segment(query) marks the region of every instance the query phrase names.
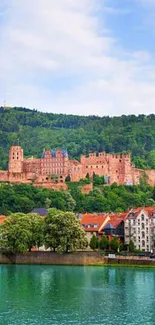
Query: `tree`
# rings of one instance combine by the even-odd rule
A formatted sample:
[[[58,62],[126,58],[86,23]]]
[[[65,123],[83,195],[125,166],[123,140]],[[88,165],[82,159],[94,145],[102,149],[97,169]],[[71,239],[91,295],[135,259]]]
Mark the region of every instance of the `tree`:
[[[105,250],[107,249],[109,245],[109,241],[107,237],[106,236],[102,236],[101,241],[100,239],[99,245],[100,249]]]
[[[117,237],[113,237],[109,244],[109,245],[113,251],[116,251],[114,252],[118,251],[118,249],[120,245],[119,241],[118,241]]]
[[[100,176],[94,173],[93,174],[93,185],[96,186],[104,184],[104,176]]]
[[[146,207],[153,206],[155,206],[155,201],[151,198],[147,199],[147,200],[145,204]]]
[[[46,197],[45,204],[46,209],[49,209],[51,205],[51,201],[48,197],[47,199]]]
[[[66,191],[65,193],[64,191],[64,195],[66,200],[67,207],[67,211],[74,211],[75,205],[76,207],[76,202],[73,198],[70,192],[68,191]]]
[[[94,234],[91,238],[90,243],[89,244],[90,248],[94,250],[98,248],[98,239]]]
[[[129,252],[134,252],[135,248],[134,243],[132,240],[130,240],[129,245]]]
[[[32,247],[37,246],[41,246],[43,242],[42,220],[41,219],[39,215],[35,214],[30,214],[26,215],[22,213],[15,213],[17,214],[13,214],[5,220],[4,224],[1,225],[0,230],[0,250],[4,252],[15,253],[19,253],[23,254],[27,252],[28,250],[30,251]]]
[[[87,241],[85,232],[81,227],[79,221],[72,212],[65,212],[52,208],[54,209],[49,209],[48,213],[44,220],[44,228],[45,244],[46,248],[48,248],[52,249],[61,253],[64,252],[75,251],[78,249],[82,249],[86,247],[87,247]]]

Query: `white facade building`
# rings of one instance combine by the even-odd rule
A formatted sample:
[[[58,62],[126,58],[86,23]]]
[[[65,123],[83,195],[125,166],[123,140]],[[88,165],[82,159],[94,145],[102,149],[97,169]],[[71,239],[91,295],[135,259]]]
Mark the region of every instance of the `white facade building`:
[[[124,232],[125,238],[125,244],[129,245],[131,239],[133,241],[136,248],[137,249],[147,252],[150,252],[155,250],[155,207],[151,207],[147,208],[148,207],[144,208],[132,209],[127,215],[124,226],[125,226]]]

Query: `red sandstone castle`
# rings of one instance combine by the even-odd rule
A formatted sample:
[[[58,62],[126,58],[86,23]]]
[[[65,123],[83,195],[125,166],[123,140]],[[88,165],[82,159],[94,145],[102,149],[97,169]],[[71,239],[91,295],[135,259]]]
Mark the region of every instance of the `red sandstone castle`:
[[[81,156],[80,161],[69,159],[67,150],[53,150],[43,151],[42,158],[37,158],[33,157],[24,159],[23,150],[20,146],[12,146],[9,153],[9,163],[7,171],[0,171],[0,182],[23,183],[32,184],[39,186],[58,189],[67,187],[65,183],[66,177],[69,177],[71,181],[76,182],[88,175],[92,177],[94,173],[100,176],[104,176],[106,184],[111,184],[115,182],[119,184],[133,185],[139,183],[140,179],[144,174],[147,176],[147,180],[150,185],[155,185],[155,170],[144,170],[135,168],[132,164],[129,153],[117,154],[113,154],[99,153],[97,156],[96,153],[90,153],[88,157],[84,156]]]

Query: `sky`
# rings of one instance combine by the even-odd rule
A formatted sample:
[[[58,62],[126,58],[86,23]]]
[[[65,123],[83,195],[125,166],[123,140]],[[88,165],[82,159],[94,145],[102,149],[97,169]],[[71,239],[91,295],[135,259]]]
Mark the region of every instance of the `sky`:
[[[6,101],[6,106],[21,106],[39,110],[45,112],[85,115],[116,116],[134,114],[148,114],[155,113],[155,0],[0,0],[0,107]]]

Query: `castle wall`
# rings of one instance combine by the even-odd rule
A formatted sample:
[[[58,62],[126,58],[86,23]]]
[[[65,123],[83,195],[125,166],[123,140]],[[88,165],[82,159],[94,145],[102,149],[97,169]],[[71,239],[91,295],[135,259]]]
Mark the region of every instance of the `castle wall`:
[[[5,182],[9,181],[8,172],[9,171],[5,171],[1,170],[0,173],[0,182]]]
[[[29,184],[34,183],[38,186],[52,188],[51,186],[59,187],[56,183],[64,184],[67,176],[70,176],[71,181],[76,182],[83,178],[85,178],[88,173],[91,178],[94,173],[98,175],[107,177],[109,185],[115,182],[118,184],[126,184],[128,185],[139,184],[140,178],[147,175],[149,184],[153,186],[155,185],[155,170],[145,170],[134,168],[131,162],[130,153],[118,154],[107,154],[104,152],[97,155],[94,153],[89,154],[89,156],[81,156],[80,162],[76,160],[69,160],[67,150],[49,150],[43,152],[42,158],[39,159],[32,157],[25,160],[23,156],[23,149],[19,146],[14,146],[10,148],[9,157],[9,162],[8,171],[0,171],[0,181],[8,181],[14,183],[25,183]],[[56,179],[52,178],[56,175]]]
[[[81,158],[82,169],[83,179],[87,174],[88,173],[90,177],[92,177],[94,173],[100,176],[105,176],[109,177],[110,183],[111,184],[115,182],[119,184],[129,183],[132,184],[134,180],[133,181],[133,176],[132,169],[133,167],[131,163],[130,154],[113,154],[99,153],[98,157],[94,152],[87,157],[83,156]]]
[[[40,183],[36,181],[33,185],[37,187],[45,188],[50,190],[54,189],[52,190],[58,190],[56,191],[63,190],[68,190],[68,187],[66,183],[60,183],[44,182],[40,182]]]
[[[148,182],[151,186],[155,186],[155,170],[147,170],[142,173],[146,172],[144,173],[146,174],[148,178]]]

